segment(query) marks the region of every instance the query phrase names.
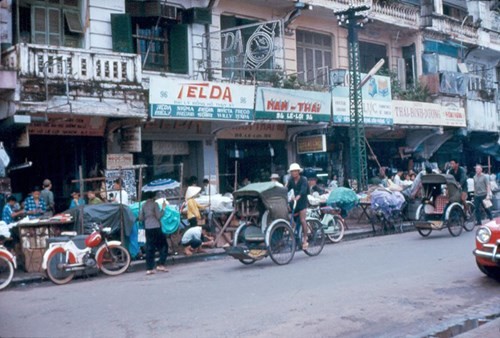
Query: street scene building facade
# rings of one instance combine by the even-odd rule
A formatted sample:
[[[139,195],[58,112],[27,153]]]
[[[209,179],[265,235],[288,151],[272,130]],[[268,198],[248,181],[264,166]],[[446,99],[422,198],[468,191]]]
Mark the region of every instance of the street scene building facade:
[[[407,171],[428,160],[440,166],[455,157],[471,171],[476,162],[497,172],[500,159],[499,141],[500,9],[496,1],[430,0],[382,1],[315,0],[307,1],[180,0],[176,1],[148,0],[1,0],[0,139],[8,159],[0,163],[0,176],[10,178],[12,191],[24,195],[48,177],[52,180],[55,198],[65,202],[76,186],[75,179],[98,177],[106,170],[108,155],[132,154],[132,165],[146,165],[144,172],[148,179],[168,177],[178,180],[207,177],[222,192],[232,191],[241,180],[267,181],[272,172],[284,176],[289,163],[298,162],[304,167],[313,167],[328,180],[336,174],[341,182],[351,180],[351,158],[349,84],[349,42],[345,19],[337,14],[353,6],[365,6],[357,30],[360,73],[367,74],[382,59],[385,63],[362,88],[363,108],[361,114],[368,147],[367,156],[368,177],[375,176],[378,165]]]

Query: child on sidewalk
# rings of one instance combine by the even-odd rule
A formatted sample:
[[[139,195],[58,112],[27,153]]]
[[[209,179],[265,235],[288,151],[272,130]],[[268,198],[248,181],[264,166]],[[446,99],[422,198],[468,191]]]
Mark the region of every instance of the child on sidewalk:
[[[207,226],[196,226],[188,229],[184,234],[182,238],[181,243],[184,247],[184,252],[186,256],[190,256],[194,253],[204,253],[206,252],[200,248],[205,247],[209,247],[213,246],[214,242],[214,238],[208,235],[210,228]]]

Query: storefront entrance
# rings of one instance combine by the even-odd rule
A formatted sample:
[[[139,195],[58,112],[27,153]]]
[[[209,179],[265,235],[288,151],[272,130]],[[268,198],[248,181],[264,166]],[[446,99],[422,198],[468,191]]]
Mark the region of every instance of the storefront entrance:
[[[287,166],[287,155],[286,142],[282,141],[246,140],[218,140],[218,150],[219,176],[222,193],[227,192],[232,192],[236,182],[236,186],[240,186],[245,177],[251,182],[260,182],[269,181],[269,178],[272,173],[278,173],[281,177],[286,174]]]

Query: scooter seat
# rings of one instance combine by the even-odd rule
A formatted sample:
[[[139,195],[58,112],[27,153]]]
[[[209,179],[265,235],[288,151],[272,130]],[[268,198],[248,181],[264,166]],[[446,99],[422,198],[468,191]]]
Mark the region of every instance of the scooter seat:
[[[72,238],[72,240],[79,249],[86,249],[85,240],[88,236],[89,235],[77,235]]]

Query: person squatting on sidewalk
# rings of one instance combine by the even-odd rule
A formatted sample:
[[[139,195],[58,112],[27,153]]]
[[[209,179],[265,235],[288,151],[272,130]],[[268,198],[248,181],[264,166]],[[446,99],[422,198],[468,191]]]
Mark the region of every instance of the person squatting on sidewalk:
[[[160,220],[164,214],[166,206],[166,201],[163,201],[162,208],[154,201],[154,192],[147,192],[144,194],[147,201],[143,204],[139,219],[143,221],[146,234],[146,257],[147,275],[155,274],[155,251],[158,250],[160,255],[156,270],[161,271],[168,272],[165,266],[168,250],[168,245],[165,236],[162,231],[161,228]]]
[[[188,229],[184,234],[181,239],[181,243],[184,247],[184,252],[186,256],[191,256],[194,252],[201,253],[205,252],[200,248],[205,247],[209,247],[213,246],[214,242],[214,238],[208,235],[210,230],[210,226],[196,226]]]

